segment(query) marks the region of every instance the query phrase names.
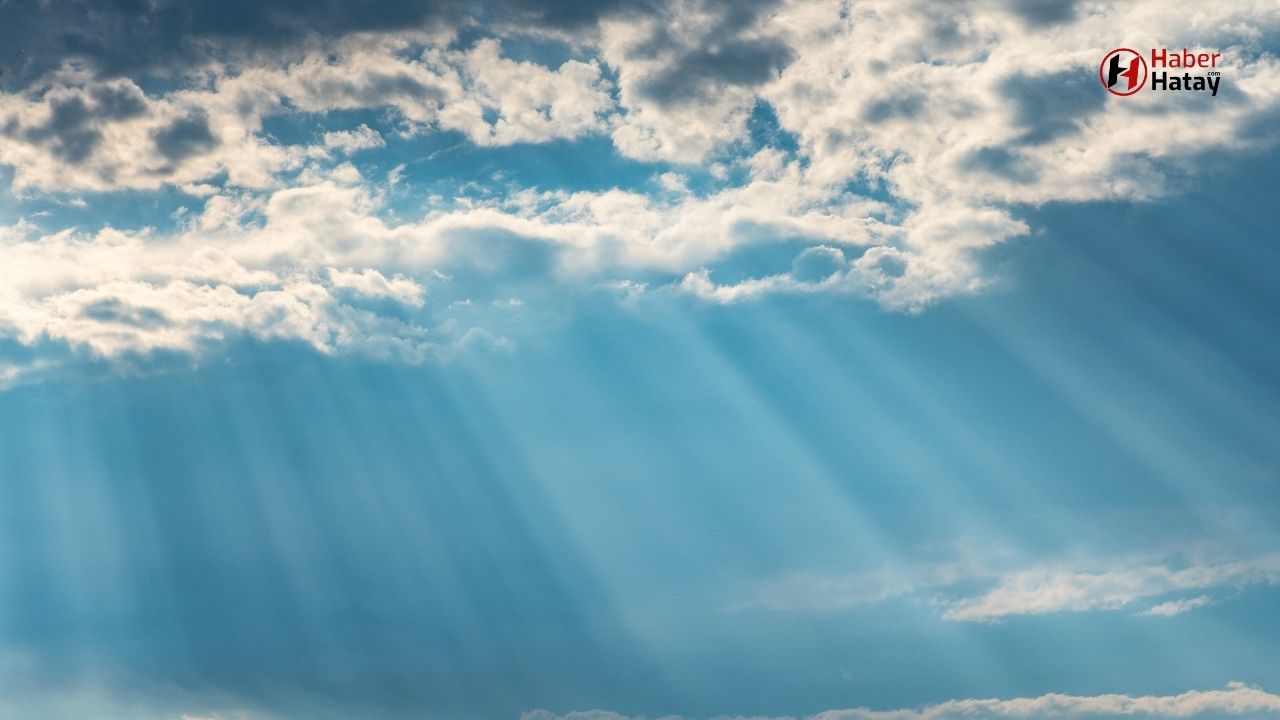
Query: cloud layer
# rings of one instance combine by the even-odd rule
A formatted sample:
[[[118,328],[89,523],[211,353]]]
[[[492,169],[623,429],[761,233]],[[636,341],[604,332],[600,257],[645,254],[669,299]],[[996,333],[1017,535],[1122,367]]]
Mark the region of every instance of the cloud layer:
[[[733,605],[734,609],[760,609],[780,611],[835,609],[914,597],[938,605],[943,620],[967,622],[995,622],[1011,617],[1066,613],[1127,610],[1142,603],[1160,600],[1137,614],[1152,617],[1171,617],[1213,604],[1215,598],[1250,587],[1280,585],[1280,556],[1267,555],[1225,562],[1110,562],[1102,569],[1088,569],[1066,563],[1046,563],[999,573],[973,561],[934,564],[914,568],[907,566],[842,576],[803,574],[782,578],[764,585],[747,601]],[[975,596],[960,589],[978,582],[994,583],[989,589]]]
[[[989,621],[1009,616],[1097,610],[1115,610],[1127,607],[1138,601],[1171,593],[1280,583],[1280,557],[1269,556],[1254,560],[1173,568],[1166,565],[1136,565],[1093,572],[1051,567],[1034,568],[1005,575],[995,588],[980,596],[952,603],[943,614],[945,619],[971,621]],[[1209,603],[1208,597],[1199,597],[1163,602],[1145,612],[1150,615],[1171,616]]]
[[[1269,717],[1280,715],[1280,696],[1233,681],[1222,690],[1192,691],[1170,696],[1137,696],[1114,694],[1089,696],[1050,694],[1035,697],[1007,699],[960,699],[914,709],[878,710],[863,708],[831,710],[808,716],[806,720],[943,720],[951,718],[1055,718],[1078,717],[1165,717],[1234,716]],[[611,712],[595,710],[557,715],[544,709],[523,713],[520,720],[642,720]],[[675,716],[668,716],[665,720],[681,720]],[[725,716],[717,720],[732,720]]]
[[[889,310],[917,312],[949,296],[980,291],[994,279],[982,260],[988,248],[1031,232],[1018,207],[1052,202],[1139,201],[1180,191],[1207,157],[1264,146],[1280,106],[1280,65],[1265,42],[1280,25],[1280,10],[1245,2],[1214,3],[1182,18],[1153,3],[1053,6],[972,0],[937,9],[933,4],[674,0],[660,3],[498,4],[481,9],[387,2],[357,13],[349,3],[257,3],[234,22],[204,4],[121,4],[71,24],[58,43],[16,30],[86,10],[79,3],[7,3],[2,10],[19,49],[0,99],[0,165],[12,168],[12,190],[25,202],[42,199],[112,212],[106,193],[178,191],[195,209],[169,227],[85,232],[54,218],[12,220],[0,248],[7,271],[0,332],[26,346],[51,341],[106,357],[195,349],[237,334],[303,341],[325,352],[352,349],[413,360],[427,358],[431,282],[486,267],[485,286],[520,285],[491,253],[496,245],[540,248],[543,288],[626,287],[629,301],[656,292],[732,304],[782,294],[836,293],[873,299]],[[400,181],[418,140],[444,134],[474,149],[607,141],[613,159],[646,169],[651,180],[601,189],[492,180],[479,198],[459,184],[418,197],[406,221],[385,216],[384,190]],[[1116,45],[1211,47],[1224,53],[1223,93],[1212,99],[1163,92],[1111,99],[1095,82],[1097,59]],[[778,247],[790,257],[744,274],[721,271],[736,256],[760,247]],[[310,137],[282,140],[269,129],[278,118],[322,118],[326,127]],[[360,170],[361,157],[409,152],[391,175]],[[375,286],[385,299],[419,313],[383,310],[347,301]],[[110,34],[145,16],[151,38]]]

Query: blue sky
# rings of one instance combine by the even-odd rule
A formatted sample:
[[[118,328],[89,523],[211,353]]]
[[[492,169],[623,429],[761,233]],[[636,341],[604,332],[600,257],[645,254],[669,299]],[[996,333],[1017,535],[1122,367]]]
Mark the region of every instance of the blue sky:
[[[326,3],[312,8],[276,0],[240,6],[114,3],[87,17],[80,2],[0,5],[0,499],[0,716],[36,720],[150,720],[796,718],[876,720],[1006,717],[1274,717],[1280,714],[1280,375],[1280,252],[1274,247],[1280,11],[1233,2],[1179,16],[1158,4],[711,2]],[[1224,53],[1220,96],[1110,95],[1096,83],[1098,61],[1113,47],[1199,47]]]

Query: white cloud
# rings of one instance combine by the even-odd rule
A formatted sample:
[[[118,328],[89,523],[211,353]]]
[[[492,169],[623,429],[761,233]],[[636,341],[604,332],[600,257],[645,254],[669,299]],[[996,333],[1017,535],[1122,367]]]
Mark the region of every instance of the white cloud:
[[[1126,609],[1144,601],[1160,600],[1141,612],[1139,616],[1168,617],[1216,603],[1225,593],[1234,593],[1251,586],[1280,585],[1280,555],[1273,554],[1221,562],[1196,561],[1187,563],[1138,561],[1096,563],[1103,570],[1087,569],[1065,563],[1044,564],[1012,570],[993,569],[998,558],[964,549],[954,558],[931,562],[904,563],[853,573],[796,572],[767,580],[731,603],[728,610],[758,609],[780,611],[796,611],[849,608],[894,599],[905,599],[938,607],[943,620],[992,623],[1011,616]],[[974,596],[968,588],[987,583],[991,588]]]
[[[1171,593],[1255,585],[1274,585],[1280,583],[1280,556],[1270,555],[1253,559],[1216,564],[1194,564],[1179,568],[1158,564],[1140,564],[1116,567],[1100,571],[1083,571],[1057,566],[1041,566],[1004,575],[994,588],[982,595],[949,603],[943,614],[944,619],[964,621],[994,621],[1008,616],[1121,609],[1137,601]],[[1197,606],[1192,599],[1190,606],[1169,605],[1167,609],[1151,614],[1170,615]]]
[[[77,190],[102,191],[126,188],[153,189],[166,185],[195,184],[226,171],[230,183],[253,187],[271,185],[275,174],[298,165],[302,157],[295,150],[270,143],[259,135],[261,117],[232,111],[205,102],[211,94],[185,90],[158,98],[145,95],[131,79],[97,82],[77,70],[67,69],[54,74],[45,84],[17,94],[0,94],[0,123],[5,141],[0,142],[0,163],[14,167],[13,188],[58,192]]]
[[[380,133],[366,126],[326,133],[315,148],[274,144],[262,132],[265,118],[294,110],[313,113],[370,108],[392,108],[415,130],[457,130],[481,146],[540,142],[604,131],[613,100],[598,63],[570,60],[555,69],[503,57],[498,40],[481,40],[467,50],[444,50],[435,39],[416,55],[408,52],[421,37],[356,35],[336,43],[326,52],[245,67],[209,67],[205,81],[160,95],[147,95],[131,80],[97,81],[81,69],[65,68],[20,93],[0,93],[0,163],[15,167],[14,188],[53,192],[195,186],[226,172],[227,184],[257,189],[278,185],[280,173],[297,169],[309,158],[333,149],[348,153],[383,145]]]
[[[789,2],[728,35],[714,35],[719,17],[706,5],[692,0],[678,5],[680,22],[664,30],[632,19],[605,25],[600,41],[602,58],[618,69],[621,113],[612,134],[618,152],[635,158],[691,163],[721,156],[746,139],[746,117],[758,99],[770,103],[783,130],[794,134],[806,167],[796,186],[838,204],[834,189],[850,183],[885,184],[900,215],[899,234],[885,250],[899,253],[897,274],[851,272],[846,281],[815,285],[783,272],[722,286],[693,267],[682,286],[713,302],[736,302],[775,293],[827,291],[869,293],[890,308],[918,310],[942,297],[979,291],[990,282],[974,252],[1030,231],[1009,204],[1122,199],[1143,200],[1168,194],[1204,152],[1238,151],[1270,140],[1249,128],[1280,111],[1280,62],[1257,50],[1258,27],[1280,28],[1280,13],[1245,2],[1226,2],[1199,9],[1193,18],[1166,12],[1158,2],[1067,8],[1058,22],[1032,31],[1010,3],[958,2],[943,8],[923,2]],[[1109,98],[1096,83],[1096,64],[1105,50],[1120,42],[1142,46],[1205,46],[1224,52],[1224,95],[1210,99],[1149,92],[1129,99]],[[645,89],[678,70],[695,40],[728,42],[740,37],[784,39],[795,55],[779,75],[752,86],[710,82],[694,96],[673,101]],[[766,205],[778,223],[795,209]],[[1117,28],[1142,28],[1141,37],[1117,36]],[[740,233],[735,244],[751,242]]]
[[[612,138],[617,151],[625,156],[642,160],[695,163],[745,136],[747,119],[757,97],[752,88],[720,82],[698,82],[697,65],[703,49],[711,54],[740,37],[752,38],[764,34],[763,17],[746,29],[725,28],[725,6],[716,3],[688,0],[673,4],[673,18],[661,13],[651,17],[624,16],[604,23],[599,40],[600,57],[618,71],[620,103],[624,112],[616,117]]]
[[[326,132],[322,137],[322,143],[325,148],[336,149],[348,154],[363,150],[384,147],[385,141],[380,133],[370,128],[364,123],[354,130]]]
[[[422,226],[389,227],[370,213],[374,201],[360,190],[329,184],[274,192],[265,203],[220,195],[210,199],[203,214],[175,237],[156,238],[149,233],[107,229],[85,237],[68,231],[32,238],[33,228],[10,234],[0,246],[0,334],[32,346],[52,340],[107,358],[167,351],[196,352],[208,344],[243,334],[262,339],[283,339],[305,343],[322,352],[349,351],[419,362],[433,351],[425,326],[349,303],[343,293],[365,298],[386,298],[414,309],[424,306],[424,288],[418,283],[400,274],[385,275],[372,266],[400,262],[419,268],[427,267],[433,242]],[[263,212],[264,224],[241,222],[247,205]]]
[[[440,125],[464,130],[474,142],[484,145],[504,145],[521,142],[543,142],[558,138],[573,138],[603,130],[604,115],[614,109],[609,83],[602,77],[599,63],[569,60],[553,71],[529,62],[515,62],[502,57],[500,44],[493,40],[483,40],[456,60],[462,75],[464,87],[468,88],[481,108],[493,111],[496,116],[491,124],[468,108],[464,113],[456,104],[441,108]]]
[[[454,267],[471,267],[500,285],[506,280],[504,255],[520,245],[545,248],[551,263],[537,281],[545,285],[602,282],[601,274],[620,275],[639,270],[677,272],[724,256],[747,234],[759,234],[764,242],[776,237],[820,238],[830,244],[813,251],[832,264],[827,284],[844,283],[859,263],[843,263],[841,247],[878,246],[896,231],[890,225],[864,222],[862,215],[884,209],[872,202],[833,201],[826,191],[804,185],[797,165],[758,161],[753,182],[704,197],[685,195],[669,201],[617,190],[591,193],[527,192],[487,202],[464,202],[429,212],[417,221],[391,222],[381,216],[381,199],[337,172],[299,177],[313,184],[264,193],[222,192],[208,197],[200,211],[179,213],[180,227],[171,233],[106,229],[87,235],[67,230],[44,235],[28,222],[5,229],[0,250],[0,334],[32,347],[53,340],[107,359],[168,351],[197,353],[206,346],[242,335],[303,342],[323,352],[350,351],[417,361],[431,354],[435,341],[427,342],[428,326],[355,301],[382,298],[430,314],[424,282]],[[491,346],[503,346],[500,332]],[[471,328],[457,327],[458,339]]]
[[[1144,616],[1169,617],[1184,613],[1194,609],[1212,604],[1212,598],[1202,595],[1195,597],[1179,600],[1173,600],[1160,603],[1139,614]]]
[[[775,106],[783,126],[796,132],[817,173],[834,178],[857,173],[886,180],[899,198],[922,206],[938,201],[974,203],[1144,198],[1164,193],[1163,163],[1191,159],[1206,149],[1240,148],[1249,144],[1248,123],[1275,111],[1280,100],[1280,67],[1273,58],[1257,55],[1252,34],[1243,29],[1280,26],[1280,13],[1246,2],[1226,2],[1200,8],[1193,17],[1167,12],[1160,2],[1080,7],[1077,18],[1029,33],[1021,19],[988,2],[955,3],[940,11],[931,3],[873,1],[856,4],[842,16],[836,4],[794,3],[774,21],[789,28],[792,45],[802,49],[794,63],[760,93]],[[1224,52],[1224,82],[1233,96],[1208,99],[1147,91],[1131,98],[1108,98],[1096,84],[1096,67],[1104,51],[1119,44],[1138,47],[1173,46],[1213,47]],[[1140,32],[1121,33],[1117,28],[1141,28]]]
[[[367,268],[360,272],[330,268],[327,275],[333,288],[349,289],[360,295],[373,298],[388,298],[412,307],[421,307],[424,302],[424,288],[416,282],[401,275],[396,275],[389,279],[376,270]]]
[[[426,326],[376,313],[351,298],[379,296],[425,312],[424,278],[454,262],[492,269],[494,248],[509,239],[543,248],[552,260],[541,283],[626,281],[641,273],[667,273],[669,286],[713,303],[740,302],[780,293],[844,293],[872,298],[887,308],[916,312],[944,297],[979,291],[991,281],[978,256],[983,249],[1031,231],[1013,206],[1023,203],[1149,198],[1172,191],[1171,178],[1206,152],[1244,150],[1268,139],[1247,129],[1280,112],[1280,64],[1256,45],[1267,30],[1280,28],[1280,10],[1243,2],[1214,3],[1187,15],[1166,12],[1156,2],[1084,6],[1031,34],[1011,5],[975,0],[937,7],[919,2],[783,2],[770,13],[734,12],[717,3],[682,0],[667,17],[613,19],[570,39],[581,56],[552,67],[506,57],[500,37],[455,49],[452,36],[360,33],[317,52],[197,69],[180,89],[147,95],[132,79],[102,81],[67,66],[18,93],[0,94],[0,163],[14,167],[13,188],[24,193],[179,187],[205,201],[172,232],[30,233],[0,247],[0,325],[25,344],[54,339],[108,357],[160,349],[190,351],[235,333],[297,339],[326,351],[372,344],[419,358]],[[513,190],[469,200],[427,199],[419,219],[394,223],[382,215],[379,195],[342,155],[382,145],[383,133],[366,125],[325,133],[311,146],[278,144],[263,131],[265,119],[287,112],[323,113],[386,107],[403,134],[454,130],[476,145],[495,146],[608,134],[621,155],[643,160],[711,164],[712,185],[695,189],[691,170],[655,169],[650,190]],[[1125,99],[1107,98],[1094,77],[1101,52],[1121,41],[1134,45],[1210,46],[1224,52],[1224,96],[1207,100],[1149,93]],[[795,262],[728,283],[718,280],[716,264],[744,247],[773,243],[796,245]],[[747,119],[763,100],[772,107],[787,143],[760,143],[747,136]],[[856,187],[884,189],[883,200],[859,195]],[[403,165],[388,175],[388,185],[403,184]]]
[[[816,715],[811,720],[941,720],[947,718],[1029,718],[1095,716],[1114,716],[1187,717],[1209,713],[1232,715],[1280,714],[1280,696],[1233,681],[1223,690],[1192,691],[1170,696],[1135,696],[1116,694],[1089,696],[1050,694],[1032,698],[955,700],[915,710],[877,711],[861,709],[830,711]]]
[[[1192,691],[1166,696],[1110,694],[1087,696],[1052,693],[1034,697],[1006,699],[959,699],[917,708],[889,710],[875,710],[864,708],[830,710],[809,716],[806,720],[934,720],[996,718],[1040,718],[1114,716],[1160,717],[1194,717],[1207,714],[1237,716],[1280,716],[1280,696],[1239,682],[1231,682],[1222,690]],[[596,710],[559,715],[545,710],[535,710],[521,714],[521,720],[642,720],[604,711]],[[747,720],[724,716],[716,720]],[[669,715],[668,720],[679,720]]]
[[[183,97],[229,111],[250,109],[248,116],[259,125],[261,117],[282,112],[285,105],[308,112],[378,108],[393,108],[411,127],[421,130],[456,130],[479,145],[507,145],[576,137],[605,130],[605,115],[614,108],[609,86],[596,63],[568,60],[555,69],[505,58],[498,40],[484,39],[465,50],[449,50],[434,42],[415,52],[417,38],[402,35],[376,39],[361,35],[334,46],[328,53],[311,55],[287,65],[250,67],[219,75],[212,91],[181,93]]]

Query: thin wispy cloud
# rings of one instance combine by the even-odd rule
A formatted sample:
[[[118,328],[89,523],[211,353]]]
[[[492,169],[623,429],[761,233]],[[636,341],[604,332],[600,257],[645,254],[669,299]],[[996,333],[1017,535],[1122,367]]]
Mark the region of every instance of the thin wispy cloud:
[[[891,601],[937,605],[942,620],[966,622],[994,622],[1013,617],[1130,609],[1143,602],[1175,594],[1202,593],[1186,597],[1161,600],[1137,614],[1146,616],[1170,617],[1213,604],[1216,598],[1252,587],[1280,585],[1280,556],[1267,555],[1249,559],[1217,563],[1112,563],[1104,570],[1079,569],[1068,564],[1046,564],[1000,572],[978,562],[900,564],[878,571],[842,575],[815,573],[798,573],[766,582],[744,601],[729,605],[732,610],[751,609],[793,611],[851,608]],[[976,595],[963,596],[961,587],[994,582],[993,588]]]
[[[1170,617],[1213,604],[1213,598],[1204,595],[1185,599],[1162,602],[1138,614],[1155,617]]]
[[[1074,570],[1059,566],[1037,567],[1004,575],[993,589],[979,596],[951,602],[943,614],[944,619],[964,621],[992,621],[1011,616],[1124,609],[1139,601],[1171,593],[1216,589],[1227,590],[1255,585],[1274,585],[1280,582],[1280,556],[1271,555],[1255,559],[1216,564],[1196,564],[1180,567],[1156,564],[1120,566],[1097,572]],[[1151,614],[1169,616],[1205,604],[1208,600],[1197,598],[1165,603],[1152,609]]]
[[[917,708],[878,710],[863,708],[831,710],[803,717],[807,720],[944,720],[954,718],[994,718],[1107,717],[1124,716],[1160,718],[1164,717],[1233,716],[1270,717],[1280,715],[1280,695],[1233,681],[1221,690],[1193,691],[1167,696],[1133,696],[1121,694],[1087,695],[1047,694],[1035,697],[1003,699],[959,699]],[[558,715],[542,709],[523,713],[520,720],[643,720],[606,711],[595,710]],[[739,716],[720,716],[715,720],[747,720]],[[677,720],[677,716],[664,716],[669,720]],[[785,720],[778,717],[757,720]]]

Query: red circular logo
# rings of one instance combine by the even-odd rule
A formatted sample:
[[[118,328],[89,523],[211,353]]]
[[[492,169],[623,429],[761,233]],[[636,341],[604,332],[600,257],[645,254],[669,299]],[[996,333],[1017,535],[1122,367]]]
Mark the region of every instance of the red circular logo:
[[[1118,48],[1107,53],[1100,64],[1099,73],[1100,80],[1109,93],[1119,96],[1127,96],[1132,95],[1142,89],[1147,79],[1148,71],[1146,62],[1142,55],[1132,49]]]

